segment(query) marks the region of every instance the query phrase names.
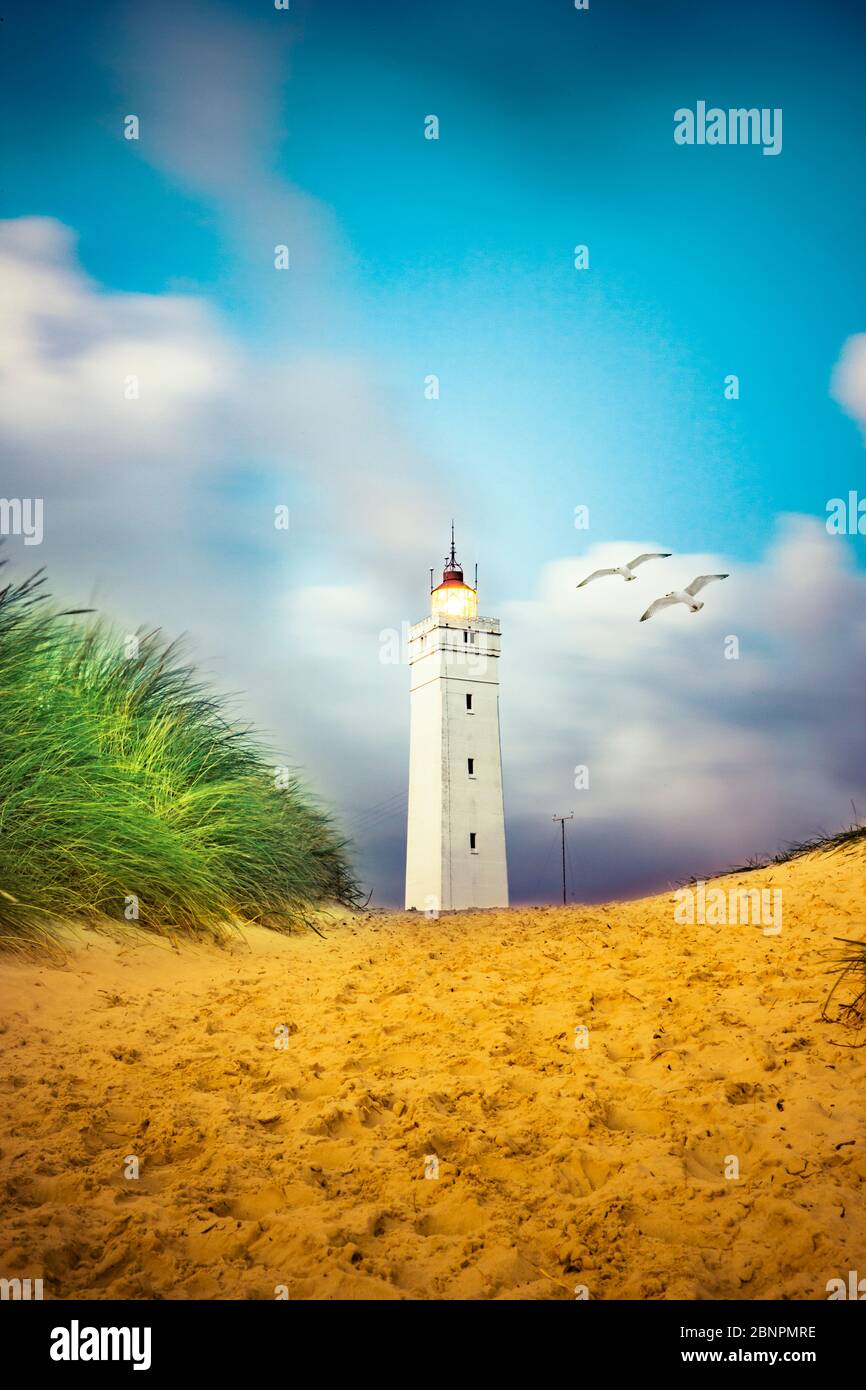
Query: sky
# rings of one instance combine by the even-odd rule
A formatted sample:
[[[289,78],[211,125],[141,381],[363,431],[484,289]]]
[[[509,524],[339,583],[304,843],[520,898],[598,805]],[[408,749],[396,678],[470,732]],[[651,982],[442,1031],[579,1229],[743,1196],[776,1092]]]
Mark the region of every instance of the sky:
[[[453,516],[462,562],[479,565],[480,611],[503,620],[501,712],[509,866],[513,899],[548,901],[558,893],[554,814],[569,813],[570,894],[587,901],[641,893],[847,823],[865,809],[866,536],[827,531],[828,503],[866,492],[866,256],[864,12],[854,3],[671,4],[453,3],[163,3],[39,7],[13,0],[0,25],[3,184],[0,211],[0,438],[3,497],[44,498],[44,538],[38,548],[13,535],[4,545],[16,572],[45,564],[58,598],[97,604],[125,633],[145,624],[188,635],[189,650],[284,762],[296,765],[341,820],[374,903],[398,903],[402,891],[408,751],[408,668],[382,660],[386,634],[426,616],[430,566],[441,566]],[[782,148],[676,144],[674,112],[698,105],[781,109]],[[695,617],[680,607],[638,624],[648,601],[704,572],[730,572]],[[673,551],[630,585],[609,579],[576,592],[583,575],[648,549]],[[274,528],[276,506],[289,508],[289,529]],[[275,247],[286,245],[289,269],[275,269]]]

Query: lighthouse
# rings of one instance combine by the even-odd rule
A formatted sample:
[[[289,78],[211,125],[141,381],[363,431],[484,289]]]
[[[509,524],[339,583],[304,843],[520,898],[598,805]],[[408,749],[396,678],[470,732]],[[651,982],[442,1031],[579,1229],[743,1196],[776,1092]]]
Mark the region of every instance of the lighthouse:
[[[499,715],[500,620],[478,616],[477,588],[467,584],[456,556],[453,528],[441,584],[430,589],[430,615],[409,629],[410,707],[410,752],[405,906],[432,914],[451,909],[508,906],[508,897]]]

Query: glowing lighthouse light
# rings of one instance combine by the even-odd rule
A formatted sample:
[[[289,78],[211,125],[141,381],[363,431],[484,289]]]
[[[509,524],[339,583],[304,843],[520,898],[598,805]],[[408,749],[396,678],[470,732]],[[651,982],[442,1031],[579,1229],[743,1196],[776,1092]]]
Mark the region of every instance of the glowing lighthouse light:
[[[435,616],[457,619],[471,619],[477,617],[478,605],[476,589],[471,587],[464,582],[463,571],[456,559],[453,526],[450,554],[447,558],[442,583],[431,590],[431,613]]]

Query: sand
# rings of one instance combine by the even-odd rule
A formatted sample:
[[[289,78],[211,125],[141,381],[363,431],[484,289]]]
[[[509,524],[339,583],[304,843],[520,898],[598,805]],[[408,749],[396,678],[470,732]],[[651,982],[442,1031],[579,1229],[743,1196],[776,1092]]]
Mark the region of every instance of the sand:
[[[819,1017],[828,982],[824,953],[834,936],[864,937],[866,852],[860,847],[718,882],[783,889],[783,932],[767,937],[759,925],[677,925],[671,894],[619,905],[460,913],[433,922],[408,913],[339,914],[326,925],[327,938],[252,931],[228,948],[83,932],[70,941],[66,963],[0,961],[2,1077],[0,1276],[43,1277],[45,1298],[572,1299],[578,1286],[599,1299],[825,1299],[827,1280],[866,1268],[866,1051],[845,1046],[859,1035]],[[128,1155],[139,1160],[139,1178],[125,1177]]]

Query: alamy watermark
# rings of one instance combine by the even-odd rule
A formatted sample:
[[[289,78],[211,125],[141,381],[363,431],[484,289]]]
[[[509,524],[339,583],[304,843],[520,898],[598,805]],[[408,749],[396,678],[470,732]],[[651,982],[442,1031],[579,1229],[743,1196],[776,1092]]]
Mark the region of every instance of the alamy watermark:
[[[24,536],[24,545],[40,545],[43,539],[43,498],[0,498],[0,535],[5,536],[13,535]]]
[[[862,1301],[866,1300],[866,1278],[859,1278],[857,1271],[852,1270],[847,1273],[847,1280],[838,1277],[830,1279],[825,1286],[829,1301],[846,1300],[853,1300]]]
[[[416,638],[412,637],[411,629],[413,625],[404,620],[400,629],[388,628],[380,630],[378,658],[381,665],[408,665],[411,659],[413,642],[417,642],[416,654],[418,658],[428,655],[439,655],[446,667],[458,666],[468,679],[482,677],[488,670],[488,654],[483,645],[483,633],[480,641],[478,631],[472,628],[450,628],[453,643],[459,643],[459,634],[463,632],[463,642],[459,645],[434,646],[432,632],[428,631]]]
[[[775,156],[782,152],[782,108],[730,108],[708,107],[706,101],[698,100],[694,111],[690,108],[678,108],[674,114],[674,142],[680,145],[735,145],[760,144],[764,155]]]
[[[762,926],[764,935],[780,935],[782,927],[782,889],[757,889],[732,888],[727,892],[717,887],[707,889],[705,881],[698,881],[695,886],[676,890],[674,897],[674,922],[679,925],[705,924],[710,925],[726,925],[749,924]]]
[[[148,1370],[151,1365],[152,1331],[150,1327],[80,1326],[78,1319],[72,1319],[70,1326],[59,1325],[52,1330],[49,1354],[52,1361],[94,1361],[131,1362],[133,1371]]]
[[[826,504],[827,518],[825,524],[828,534],[857,535],[866,535],[866,497],[861,498],[856,490],[849,490],[847,498],[832,498]]]
[[[26,1301],[43,1299],[43,1278],[0,1278],[0,1301]]]

